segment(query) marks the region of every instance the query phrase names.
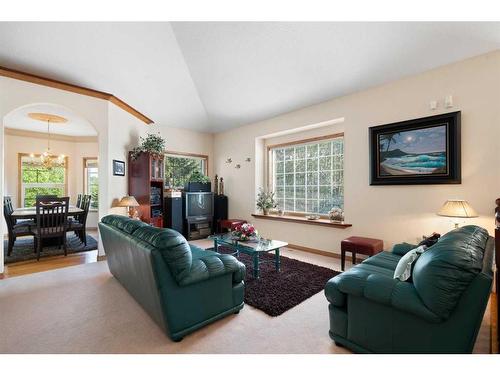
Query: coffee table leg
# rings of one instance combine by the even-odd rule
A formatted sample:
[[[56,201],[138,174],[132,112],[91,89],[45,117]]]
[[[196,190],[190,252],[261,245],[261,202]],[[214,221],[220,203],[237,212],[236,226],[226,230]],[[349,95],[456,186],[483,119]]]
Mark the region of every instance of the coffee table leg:
[[[275,265],[276,271],[280,272],[280,249],[276,249],[275,252]]]
[[[253,274],[254,278],[258,278],[260,277],[259,260],[259,256],[258,252],[254,254],[253,259],[253,269],[254,267]]]

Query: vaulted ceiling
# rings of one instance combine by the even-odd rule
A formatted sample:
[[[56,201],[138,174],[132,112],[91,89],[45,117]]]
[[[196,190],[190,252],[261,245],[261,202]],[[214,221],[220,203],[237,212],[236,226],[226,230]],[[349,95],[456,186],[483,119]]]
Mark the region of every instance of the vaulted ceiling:
[[[217,132],[260,120],[339,96],[348,94],[500,48],[500,23],[341,23],[337,22],[319,23],[282,22],[248,23],[237,22],[125,23],[17,23],[1,22],[0,27],[0,65],[19,70],[114,94],[162,126],[172,126],[210,132]]]

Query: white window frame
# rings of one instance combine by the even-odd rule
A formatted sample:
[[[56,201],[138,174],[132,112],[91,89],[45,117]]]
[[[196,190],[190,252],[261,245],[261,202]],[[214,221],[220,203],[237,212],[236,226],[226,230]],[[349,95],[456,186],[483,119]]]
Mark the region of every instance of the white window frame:
[[[338,188],[342,189],[342,195],[344,195],[344,158],[345,152],[344,147],[345,145],[343,133],[338,133],[325,136],[306,139],[303,140],[267,146],[267,166],[268,170],[267,177],[267,184],[268,188],[276,193],[275,166],[274,151],[282,149],[283,150],[305,146],[318,145],[327,142],[331,142],[337,139],[341,138],[342,142],[342,152],[335,154],[333,148],[331,152],[332,162],[331,169],[327,170],[332,173],[330,185],[320,185],[320,169],[319,165],[321,156],[316,157],[318,165],[317,174],[317,182],[316,187],[317,189],[316,198],[309,200],[315,200],[317,203],[317,209],[315,212],[308,210],[307,201],[307,159],[307,146],[306,149],[306,154],[303,159],[297,160],[304,160],[305,165],[304,174],[304,211],[300,210],[296,208],[297,199],[301,200],[303,198],[296,198],[295,171],[295,162],[297,159],[293,158],[294,171],[292,172],[294,180],[294,195],[293,199],[294,203],[294,207],[291,211],[286,205],[280,206],[284,211],[288,215],[304,216],[310,214],[317,214],[323,217],[327,217],[327,213],[319,213],[320,203],[320,188],[323,186],[329,186],[331,189]],[[341,157],[341,168],[334,168],[334,157]],[[335,183],[334,173],[341,173],[342,185]],[[283,173],[283,178],[286,179],[286,168]],[[285,189],[286,183],[284,182],[281,188]],[[285,202],[286,198],[278,200]],[[285,159],[283,162],[286,163]]]
[[[84,180],[83,178],[84,184],[83,189],[84,193],[88,195],[91,194],[90,186],[88,182],[89,180],[89,169],[90,169],[87,165],[88,160],[89,161],[93,161],[95,160],[97,164],[97,173],[99,177],[99,165],[98,158],[96,157],[84,157],[83,160],[83,168]],[[90,207],[89,210],[92,211],[98,211],[98,207],[96,208]],[[98,183],[98,187],[99,189],[99,185]]]

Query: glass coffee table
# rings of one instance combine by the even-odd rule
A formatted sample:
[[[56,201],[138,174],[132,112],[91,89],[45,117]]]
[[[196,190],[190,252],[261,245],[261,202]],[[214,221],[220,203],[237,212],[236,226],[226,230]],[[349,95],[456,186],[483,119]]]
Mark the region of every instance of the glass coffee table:
[[[281,241],[258,238],[247,241],[240,241],[234,238],[229,232],[225,234],[219,234],[208,237],[214,241],[214,251],[219,252],[219,247],[222,246],[227,247],[233,251],[232,255],[239,257],[240,252],[246,254],[252,257],[253,261],[253,274],[254,278],[260,278],[260,265],[262,261],[259,256],[264,253],[275,252],[274,261],[276,270],[280,272],[280,249],[287,246],[288,243]]]

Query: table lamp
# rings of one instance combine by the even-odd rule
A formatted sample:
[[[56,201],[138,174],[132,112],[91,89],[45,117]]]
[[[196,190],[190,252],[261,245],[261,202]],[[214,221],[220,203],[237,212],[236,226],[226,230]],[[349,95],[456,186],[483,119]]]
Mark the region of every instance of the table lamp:
[[[467,201],[463,200],[447,200],[441,208],[437,214],[441,216],[460,218],[470,218],[477,217],[478,215],[475,210],[471,207]],[[455,224],[455,228],[458,228],[460,226],[456,220]]]
[[[134,196],[124,196],[120,201],[118,204],[118,207],[127,207],[129,218],[134,218],[132,219],[138,218],[138,215],[136,207],[139,207],[140,205],[137,201]]]

